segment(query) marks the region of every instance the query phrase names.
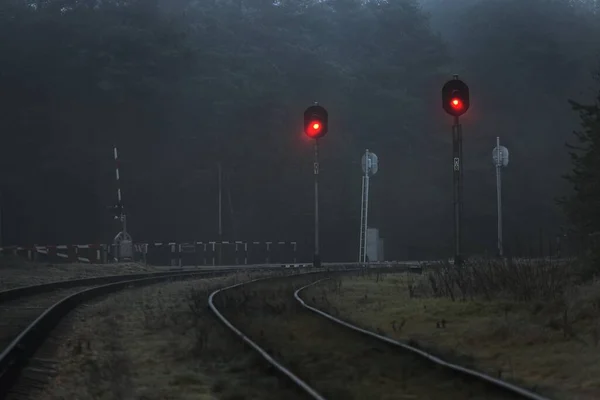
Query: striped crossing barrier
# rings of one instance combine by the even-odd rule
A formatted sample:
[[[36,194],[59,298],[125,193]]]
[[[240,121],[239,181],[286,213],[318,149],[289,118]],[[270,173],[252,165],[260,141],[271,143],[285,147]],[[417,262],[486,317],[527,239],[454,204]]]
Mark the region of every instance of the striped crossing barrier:
[[[297,243],[286,241],[267,241],[263,242],[251,241],[198,241],[181,243],[170,241],[165,242],[133,243],[135,261],[142,261],[155,265],[187,266],[206,265],[244,265],[281,263],[285,265],[294,265],[297,261]],[[14,246],[0,247],[0,254],[18,256],[33,261],[59,263],[82,263],[101,264],[113,262],[114,258],[114,244],[74,244],[72,245],[50,245]]]
[[[203,241],[183,243],[167,242],[155,242],[144,244],[146,248],[144,255],[150,264],[170,264],[174,266],[205,265],[244,265],[282,263],[297,263],[297,242],[272,241],[268,242],[221,241]],[[223,257],[220,261],[219,256]]]
[[[106,263],[106,253],[107,245],[101,244],[86,244],[84,245],[48,245],[42,246],[38,245],[28,246],[18,246],[0,247],[0,254],[7,255],[18,256],[33,261],[43,262],[86,263],[93,263],[97,264]]]

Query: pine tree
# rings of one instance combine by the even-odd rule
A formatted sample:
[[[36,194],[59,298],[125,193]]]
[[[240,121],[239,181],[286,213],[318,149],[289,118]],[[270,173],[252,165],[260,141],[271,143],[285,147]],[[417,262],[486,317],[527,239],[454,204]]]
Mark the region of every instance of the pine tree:
[[[565,177],[572,185],[573,193],[560,201],[573,227],[575,236],[579,240],[591,251],[596,260],[600,260],[600,221],[600,91],[595,102],[589,105],[584,105],[574,101],[569,101],[574,111],[578,112],[581,120],[581,130],[574,132],[578,144],[566,144],[570,151],[573,168]]]

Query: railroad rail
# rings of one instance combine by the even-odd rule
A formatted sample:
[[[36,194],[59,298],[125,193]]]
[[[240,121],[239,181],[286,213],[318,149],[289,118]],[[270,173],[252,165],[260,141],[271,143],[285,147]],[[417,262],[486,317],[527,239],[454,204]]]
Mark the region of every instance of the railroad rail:
[[[209,295],[208,303],[209,307],[219,320],[237,336],[254,350],[280,373],[291,381],[312,398],[316,400],[327,400],[308,384],[292,372],[282,364],[277,361],[265,350],[231,323],[218,309],[214,303],[215,296],[223,292],[248,284],[266,280],[271,278],[261,278],[250,281],[236,284],[216,290]],[[323,271],[303,273],[302,275],[309,275],[323,273]]]
[[[417,348],[382,335],[356,326],[309,305],[299,296],[302,291],[331,277],[326,277],[300,287],[293,292],[293,297],[296,303],[316,317],[325,320],[333,322],[337,328],[345,328],[344,331],[357,332],[368,340],[375,341],[397,351],[398,357],[403,354],[418,358],[424,362],[436,366],[440,369],[462,377],[470,382],[474,382],[495,392],[502,393],[510,397],[499,397],[503,398],[537,400],[550,400],[545,397],[523,388],[474,370],[451,363]],[[209,306],[219,320],[253,349],[277,371],[300,388],[311,398],[317,400],[325,400],[326,397],[304,379],[294,373],[283,364],[284,360],[278,360],[269,353],[246,334],[230,320],[225,317],[224,313],[215,306],[215,296],[229,290],[277,278],[267,277],[226,287],[213,292],[209,297]],[[306,273],[289,276],[287,278],[307,275]],[[311,274],[321,274],[324,272],[312,272]],[[386,357],[390,356],[390,352],[386,352]],[[358,269],[351,269],[347,272],[355,271]],[[489,398],[485,396],[476,398]],[[262,329],[259,334],[263,335]]]
[[[0,399],[4,399],[17,380],[21,372],[60,320],[81,303],[95,297],[125,288],[152,284],[171,279],[183,279],[205,275],[209,277],[244,271],[284,271],[289,267],[295,272],[312,268],[312,264],[266,264],[222,266],[207,268],[172,268],[168,271],[95,277],[59,281],[36,285],[26,286],[0,291],[0,315],[2,319],[0,323],[0,351]],[[327,268],[338,268],[345,263],[326,263]]]
[[[550,400],[546,398],[530,391],[507,382],[490,376],[486,374],[448,362],[438,357],[417,348],[390,338],[359,327],[335,317],[323,311],[309,305],[300,297],[300,292],[312,286],[331,278],[325,278],[314,282],[297,289],[294,293],[294,298],[299,302],[301,306],[310,311],[327,319],[347,328],[391,345],[399,349],[407,351],[417,355],[437,365],[469,376],[493,385],[509,392],[520,396],[525,399],[532,400]]]
[[[2,318],[2,333],[0,337],[0,367],[0,399],[5,398],[29,360],[46,339],[54,327],[73,309],[87,300],[125,288],[141,286],[157,283],[167,280],[220,276],[234,272],[247,271],[280,270],[280,266],[259,265],[253,268],[223,267],[212,269],[180,269],[173,271],[158,272],[139,274],[117,275],[61,281],[37,285],[26,286],[0,291],[0,314]]]

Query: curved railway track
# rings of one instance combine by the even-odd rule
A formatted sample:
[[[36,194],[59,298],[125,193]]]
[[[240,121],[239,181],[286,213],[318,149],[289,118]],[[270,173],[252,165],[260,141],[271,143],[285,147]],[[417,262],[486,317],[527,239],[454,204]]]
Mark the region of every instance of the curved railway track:
[[[376,333],[359,328],[310,306],[301,296],[303,290],[327,278],[327,273],[282,278],[265,278],[224,288],[212,293],[209,298],[209,306],[219,319],[231,330],[255,350],[281,375],[292,382],[310,398],[318,400],[410,399],[481,400],[514,399],[549,400],[543,396],[481,373],[449,363],[425,352]]]
[[[40,285],[26,286],[0,292],[0,349],[6,348],[18,335],[24,329],[48,308],[60,300],[82,290],[106,284],[145,278],[178,275],[183,271],[168,271],[155,273],[123,275],[116,275],[100,277],[61,281]]]
[[[0,292],[0,376],[0,399],[27,397],[27,393],[20,393],[22,387],[13,390],[16,383],[21,378],[21,373],[27,366],[33,374],[52,375],[52,360],[39,359],[31,360],[36,351],[50,335],[54,327],[73,309],[85,301],[115,291],[131,287],[143,286],[170,280],[205,277],[213,277],[243,271],[274,270],[269,266],[258,266],[253,268],[227,268],[204,270],[193,269],[128,275],[118,275],[71,280],[21,287]],[[25,386],[34,386],[45,379],[31,378]]]

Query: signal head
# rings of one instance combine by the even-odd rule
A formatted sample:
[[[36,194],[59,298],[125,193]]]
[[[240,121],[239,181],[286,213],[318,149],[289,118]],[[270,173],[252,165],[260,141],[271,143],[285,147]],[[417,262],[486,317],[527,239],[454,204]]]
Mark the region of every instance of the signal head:
[[[463,114],[468,110],[470,105],[469,98],[469,88],[464,82],[458,79],[454,79],[447,82],[442,89],[442,105],[444,110],[449,114],[457,117]]]
[[[309,122],[308,127],[306,131],[306,133],[309,137],[314,138],[318,137],[322,130],[323,125],[322,125],[320,121],[316,120]]]
[[[454,91],[451,96],[450,101],[450,107],[456,112],[460,112],[464,109],[464,104],[460,94],[458,91]]]
[[[304,131],[307,136],[311,138],[316,139],[320,138],[326,135],[328,131],[328,114],[325,108],[318,105],[314,105],[307,108],[304,113]]]

